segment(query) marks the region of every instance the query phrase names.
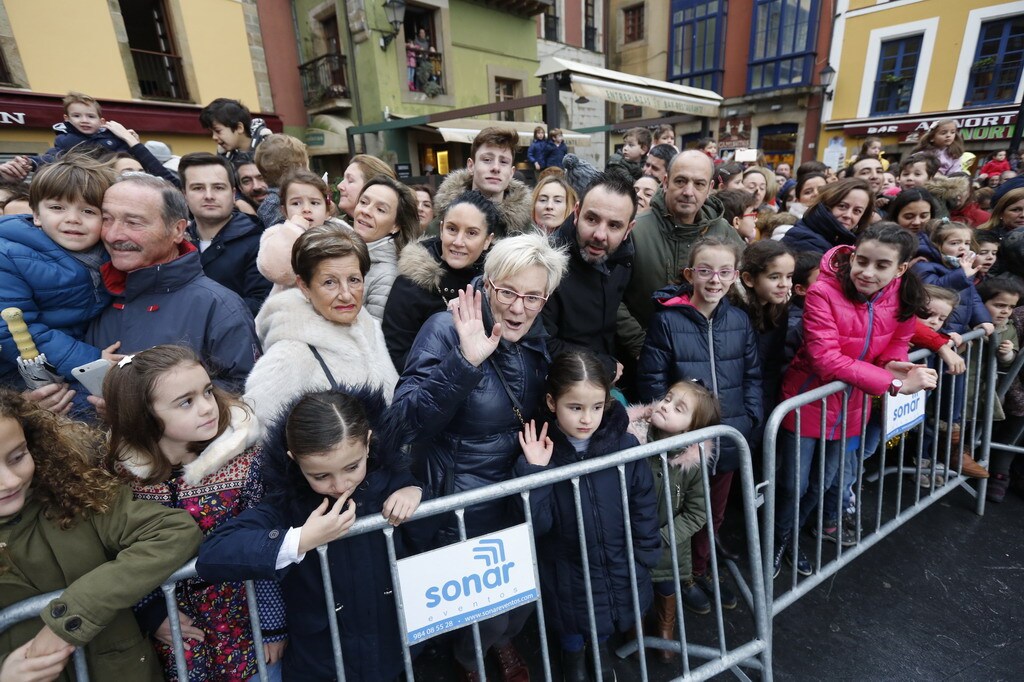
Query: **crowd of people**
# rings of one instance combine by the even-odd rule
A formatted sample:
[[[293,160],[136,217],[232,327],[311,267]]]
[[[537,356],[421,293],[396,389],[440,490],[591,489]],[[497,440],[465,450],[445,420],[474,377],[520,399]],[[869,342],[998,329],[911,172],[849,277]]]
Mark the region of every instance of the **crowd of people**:
[[[237,101],[216,99],[200,116],[219,149],[162,161],[131,130],[104,118],[94,98],[70,93],[54,151],[0,165],[5,218],[0,219],[0,301],[21,311],[28,333],[0,324],[0,608],[51,590],[65,590],[39,616],[0,633],[0,680],[50,680],[59,677],[74,646],[83,646],[93,679],[177,679],[169,615],[157,585],[198,552],[198,579],[181,582],[176,594],[190,680],[250,680],[261,657],[277,680],[334,680],[329,617],[323,607],[320,567],[308,552],[325,542],[347,680],[395,680],[404,666],[387,547],[380,533],[342,539],[357,518],[378,514],[394,526],[398,557],[459,541],[460,529],[450,514],[409,521],[419,503],[720,424],[736,428],[758,458],[766,418],[780,402],[838,379],[851,391],[809,405],[783,422],[778,452],[775,571],[786,558],[805,576],[813,569],[790,542],[804,529],[824,487],[824,539],[854,545],[855,474],[882,438],[877,410],[865,411],[865,397],[931,391],[939,426],[956,446],[951,466],[989,480],[990,500],[1023,488],[1007,453],[983,467],[971,458],[972,430],[961,430],[975,388],[964,386],[963,334],[975,328],[997,336],[1000,368],[1013,363],[1024,324],[1024,178],[998,184],[988,214],[977,205],[955,122],[939,121],[897,168],[872,140],[839,174],[818,162],[745,167],[718,159],[714,141],[677,152],[671,127],[631,129],[603,172],[568,152],[559,132],[538,128],[527,157],[538,176],[533,189],[515,176],[519,134],[498,124],[477,134],[464,169],[450,173],[437,189],[407,186],[376,156],[355,155],[334,189],[311,170],[301,141],[270,132]],[[654,635],[676,639],[677,599],[695,615],[738,605],[724,578],[712,580],[712,552],[734,556],[718,537],[742,451],[725,440],[626,465],[627,510],[616,468],[582,478],[578,498],[569,482],[539,488],[529,496],[545,607],[565,680],[587,680],[594,658],[612,680],[609,640],[636,631],[631,573]],[[480,645],[496,657],[503,680],[528,681],[530,668],[513,643],[535,608],[529,604],[479,623]],[[517,524],[525,514],[519,499],[476,504],[464,518],[469,538]],[[473,632],[465,627],[449,637],[458,679],[479,680]],[[1024,389],[1015,384],[995,415],[1009,443],[1024,431]],[[243,585],[254,578],[263,649],[257,652]],[[915,345],[937,353],[931,365],[907,361]],[[1005,173],[996,157],[980,169],[979,183]],[[45,356],[47,377],[27,371],[34,349]],[[575,505],[579,504],[588,563],[583,564]],[[937,485],[944,471],[933,466],[920,485]],[[101,389],[87,387],[90,372],[101,375]],[[939,370],[951,376],[936,393]]]

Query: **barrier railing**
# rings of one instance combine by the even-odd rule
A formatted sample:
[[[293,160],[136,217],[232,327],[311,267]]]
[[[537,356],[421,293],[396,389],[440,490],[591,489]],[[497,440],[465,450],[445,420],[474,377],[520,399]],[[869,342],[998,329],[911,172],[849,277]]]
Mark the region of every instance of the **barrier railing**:
[[[411,521],[455,513],[461,540],[466,540],[465,512],[478,504],[520,496],[534,558],[536,550],[530,500],[531,492],[545,486],[567,483],[572,487],[582,566],[589,566],[580,484],[589,475],[617,469],[625,532],[631,596],[638,640],[647,648],[679,652],[679,680],[704,680],[729,670],[741,679],[748,679],[739,666],[759,670],[762,680],[771,681],[772,675],[767,595],[763,578],[752,469],[747,443],[739,432],[727,426],[717,426],[519,478],[426,502],[418,508]],[[645,634],[631,530],[631,518],[625,466],[632,462],[657,456],[663,477],[668,481],[669,465],[667,452],[699,444],[707,520],[711,518],[708,466],[702,449],[708,439],[731,440],[740,451],[744,528],[747,535],[746,580],[741,581],[741,592],[751,615],[753,636],[739,644],[727,642],[719,578],[719,563],[712,551],[710,564],[714,594],[713,605],[717,640],[714,646],[690,641],[679,589],[676,593],[678,639],[666,640]],[[358,520],[340,542],[358,535],[375,532],[384,533],[395,591],[395,608],[402,636],[403,663],[408,680],[415,679],[412,654],[407,635],[393,527],[378,515]],[[179,679],[187,679],[184,648],[175,594],[175,582],[196,576],[194,561],[176,572],[161,588],[167,603]],[[0,633],[21,621],[35,618],[59,591],[20,602],[0,612]],[[339,680],[346,679],[338,625],[338,615],[330,579],[324,579],[323,584],[336,675]],[[536,614],[544,679],[552,680],[551,656],[545,623],[542,593],[538,590]],[[601,679],[593,593],[588,570],[583,570],[591,629],[589,636],[597,678]],[[256,651],[262,651],[253,583],[245,582]],[[677,538],[670,515],[668,529],[674,581],[679,584],[680,575],[675,543],[689,542],[690,538]],[[471,624],[476,661],[483,680],[486,670],[478,623]],[[78,681],[85,682],[89,679],[83,650],[75,651],[74,664]],[[323,576],[329,576],[327,545],[316,548]],[[639,649],[637,640],[622,645],[615,653],[623,659]],[[646,656],[637,656],[640,678],[650,679]],[[663,488],[666,509],[673,509],[670,485]],[[711,547],[716,547],[713,524],[707,523]],[[269,679],[262,659],[258,667],[261,680]],[[740,569],[730,562],[730,570],[739,579]],[[706,661],[694,666],[691,657]],[[534,561],[534,576],[539,574]]]
[[[898,443],[888,444],[877,426],[864,419],[853,449],[846,436],[850,386],[836,381],[782,402],[768,418],[764,436],[764,510],[762,516],[762,559],[770,620],[935,502],[960,488],[976,498],[975,512],[980,515],[984,512],[986,480],[978,479],[976,489],[968,484],[962,470],[965,452],[975,451],[979,464],[988,464],[995,392],[995,342],[987,342],[981,330],[965,334],[967,372],[957,378],[945,373],[943,361],[935,359],[940,382],[930,397],[935,403],[924,420],[898,437]],[[836,434],[842,434],[837,441],[818,436],[811,475],[818,474],[802,500],[800,494],[800,438],[793,438],[794,448],[785,452],[778,444],[783,422],[790,413],[795,413],[795,434],[802,433],[800,408],[819,402],[821,406],[820,434],[826,433],[826,403],[829,397],[842,393],[842,410]],[[785,528],[777,528],[779,465],[784,457],[796,458],[791,484],[796,492],[790,500],[793,522]],[[838,490],[835,506],[826,505],[826,449],[838,447],[839,461],[835,484]],[[867,478],[877,482],[872,514],[868,512],[863,462],[878,450],[878,474]],[[801,510],[814,505],[815,517],[803,519],[811,522],[813,555],[803,564]],[[790,564],[776,594],[775,566],[781,530],[788,536],[784,563]],[[834,533],[835,550],[832,556],[823,551],[826,518],[836,521]],[[847,481],[853,482],[854,513],[851,517],[842,500]],[[917,351],[910,356],[916,362],[933,356],[929,351]],[[913,463],[907,463],[908,440],[914,440]],[[913,492],[905,495],[905,480],[909,474],[913,480]],[[854,478],[847,477],[848,459],[852,461]],[[886,476],[896,474],[895,484],[886,486]],[[844,522],[847,518],[850,537],[844,537]],[[867,409],[869,398],[865,396],[862,408]],[[958,426],[961,438],[953,438]]]

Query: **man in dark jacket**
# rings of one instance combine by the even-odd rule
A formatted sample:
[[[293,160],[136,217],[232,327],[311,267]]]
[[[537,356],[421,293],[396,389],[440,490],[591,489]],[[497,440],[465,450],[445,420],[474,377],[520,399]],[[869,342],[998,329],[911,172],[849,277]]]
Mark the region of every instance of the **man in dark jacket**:
[[[100,268],[104,284],[115,300],[90,325],[85,341],[103,348],[120,341],[119,353],[129,354],[161,344],[179,344],[192,348],[206,364],[216,384],[239,393],[260,352],[252,316],[239,296],[203,275],[198,250],[184,239],[187,209],[183,195],[166,181],[146,175],[138,174],[120,177],[104,194],[102,240],[112,260]]]
[[[666,187],[652,197],[651,210],[638,217],[632,238],[635,251],[631,278],[624,294],[624,300],[619,312],[618,335],[624,350],[634,358],[639,357],[648,323],[654,311],[652,294],[667,285],[682,283],[681,271],[687,267],[690,249],[694,242],[701,237],[715,237],[743,246],[744,242],[735,229],[722,217],[723,207],[718,199],[710,195],[714,164],[708,156],[696,150],[687,150],[676,155],[670,166]]]
[[[623,366],[614,356],[617,313],[632,268],[633,246],[629,236],[634,226],[637,207],[636,195],[631,186],[618,174],[603,173],[587,188],[569,220],[553,235],[555,246],[565,246],[570,256],[568,273],[560,285],[549,298],[543,310],[543,322],[550,336],[548,346],[552,357],[562,352],[585,348],[595,352],[600,358],[611,376],[618,378]]]
[[[187,204],[194,219],[187,226],[188,238],[199,248],[202,268],[207,276],[241,296],[253,315],[257,314],[272,285],[258,272],[256,262],[262,230],[257,221],[235,209],[234,202],[235,186],[233,168],[227,159],[208,153],[200,152],[184,155],[178,165]]]

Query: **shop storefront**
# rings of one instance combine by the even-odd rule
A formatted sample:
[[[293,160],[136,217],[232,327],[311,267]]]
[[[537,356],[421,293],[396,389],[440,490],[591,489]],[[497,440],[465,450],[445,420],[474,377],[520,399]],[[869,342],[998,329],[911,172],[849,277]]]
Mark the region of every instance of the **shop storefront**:
[[[984,110],[964,110],[934,113],[922,116],[921,114],[841,121],[836,121],[826,124],[824,134],[827,140],[841,135],[844,141],[848,158],[857,153],[866,137],[879,137],[882,141],[887,159],[896,161],[913,150],[922,136],[936,121],[950,117],[957,121],[965,144],[965,149],[981,158],[997,150],[1005,149],[1013,134],[1017,118],[1017,105],[1011,105]]]

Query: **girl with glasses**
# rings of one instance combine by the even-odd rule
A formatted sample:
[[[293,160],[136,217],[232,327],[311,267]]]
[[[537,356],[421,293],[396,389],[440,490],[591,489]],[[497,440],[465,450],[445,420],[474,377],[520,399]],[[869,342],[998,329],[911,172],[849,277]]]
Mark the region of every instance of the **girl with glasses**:
[[[757,336],[746,313],[730,304],[727,295],[738,276],[739,249],[733,244],[712,238],[705,238],[696,242],[690,252],[688,266],[683,272],[686,282],[681,286],[672,286],[655,293],[656,311],[652,318],[638,364],[637,392],[641,401],[648,402],[663,397],[675,382],[694,378],[702,381],[718,399],[722,408],[722,423],[736,428],[748,439],[762,419],[761,367]],[[716,534],[722,523],[733,475],[740,465],[740,453],[731,441],[722,441],[716,469],[709,482],[713,523]],[[692,543],[694,581],[713,599],[714,587],[709,575],[710,547],[709,536],[706,529],[694,535]],[[733,593],[721,584],[722,608],[735,608],[737,601]]]

